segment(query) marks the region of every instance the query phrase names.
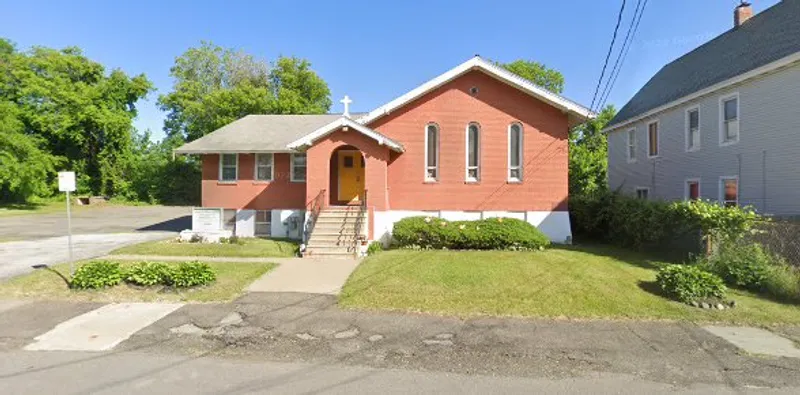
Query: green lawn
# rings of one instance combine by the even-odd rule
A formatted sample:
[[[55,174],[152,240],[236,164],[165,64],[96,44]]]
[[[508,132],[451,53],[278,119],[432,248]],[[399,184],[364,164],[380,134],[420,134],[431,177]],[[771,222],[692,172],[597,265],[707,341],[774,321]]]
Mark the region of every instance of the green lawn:
[[[296,256],[299,248],[297,243],[293,241],[253,238],[242,238],[240,244],[194,243],[179,243],[172,239],[140,243],[128,246],[112,251],[111,255],[118,254],[141,255],[184,256],[227,257],[291,257]]]
[[[28,203],[6,203],[0,204],[0,217],[36,214],[66,213],[66,202],[63,193],[61,196]],[[97,205],[80,205],[72,204],[71,209],[73,213],[104,207],[115,206],[141,206],[150,204],[138,202],[129,202],[113,201]]]
[[[231,301],[243,293],[244,288],[276,266],[271,263],[249,263],[207,262],[217,274],[217,280],[210,285],[190,289],[178,290],[168,289],[160,286],[147,288],[131,286],[123,283],[114,287],[98,290],[75,290],[69,289],[65,280],[61,275],[69,276],[69,264],[57,265],[51,269],[39,269],[29,274],[13,278],[0,284],[0,299],[24,299],[110,302],[204,302]],[[135,262],[122,262],[123,268]]]
[[[739,303],[735,309],[721,311],[700,309],[669,300],[661,296],[655,282],[655,269],[664,263],[642,255],[604,246],[585,246],[581,247],[557,247],[541,252],[457,251],[425,251],[395,250],[383,252],[366,259],[348,281],[340,295],[340,304],[347,307],[425,312],[466,317],[480,315],[586,318],[660,319],[761,324],[778,323],[800,324],[800,306],[777,303],[746,292],[732,290],[728,296]]]

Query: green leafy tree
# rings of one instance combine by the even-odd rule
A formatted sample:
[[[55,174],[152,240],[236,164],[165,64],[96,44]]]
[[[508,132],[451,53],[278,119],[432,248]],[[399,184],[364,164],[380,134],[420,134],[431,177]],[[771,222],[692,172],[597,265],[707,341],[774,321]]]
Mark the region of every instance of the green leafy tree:
[[[130,145],[133,119],[136,115],[135,103],[146,95],[153,87],[143,74],[131,78],[118,69],[107,74],[104,66],[85,57],[80,49],[73,47],[57,50],[37,46],[26,52],[17,52],[5,41],[0,46],[0,51],[3,55],[3,75],[0,79],[0,98],[12,103],[25,135],[35,141],[29,147],[37,146],[51,155],[65,158],[64,167],[78,173],[79,191],[84,193],[116,195],[124,181],[118,162],[126,155]],[[15,136],[18,148],[21,139]]]
[[[268,114],[272,113],[289,114],[326,113],[331,105],[327,84],[310,69],[310,63],[302,59],[281,57],[272,66],[241,51],[223,48],[204,41],[198,48],[191,48],[177,58],[171,72],[174,82],[172,91],[159,97],[160,108],[168,113],[164,128],[168,137],[178,136],[187,141],[192,141],[235,120],[250,114]]]
[[[562,74],[557,70],[549,68],[542,63],[520,59],[509,63],[495,63],[510,71],[552,92],[559,94],[563,92],[565,80]]]
[[[601,131],[617,112],[613,105],[608,105],[598,115],[595,119],[575,127],[570,131],[569,142],[569,188],[572,195],[588,194],[607,189],[607,156],[608,150],[607,135]]]

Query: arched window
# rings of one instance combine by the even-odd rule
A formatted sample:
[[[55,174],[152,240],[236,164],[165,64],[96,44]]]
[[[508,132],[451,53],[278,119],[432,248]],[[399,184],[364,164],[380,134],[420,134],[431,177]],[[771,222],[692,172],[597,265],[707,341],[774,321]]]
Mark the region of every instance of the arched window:
[[[436,182],[439,178],[439,173],[438,169],[439,163],[439,130],[438,125],[431,123],[426,126],[425,135],[425,181]]]
[[[509,125],[508,134],[508,181],[513,182],[521,182],[523,177],[523,129],[521,124],[517,123],[513,123]]]
[[[466,182],[477,182],[480,178],[480,126],[476,123],[471,123],[467,126],[466,135]]]

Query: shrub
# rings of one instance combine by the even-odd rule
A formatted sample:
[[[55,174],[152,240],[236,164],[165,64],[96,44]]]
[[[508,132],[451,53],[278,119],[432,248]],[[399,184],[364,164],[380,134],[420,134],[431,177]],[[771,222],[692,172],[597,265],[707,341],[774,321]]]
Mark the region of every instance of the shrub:
[[[191,262],[183,262],[173,269],[169,285],[179,288],[183,288],[208,284],[216,280],[216,274],[208,264],[195,261]]]
[[[745,244],[729,242],[719,247],[714,254],[700,261],[701,268],[718,275],[729,285],[756,291],[761,291],[769,275],[771,266],[777,263],[775,258],[758,245],[750,243]]]
[[[372,255],[382,251],[383,250],[383,246],[381,242],[377,241],[372,241],[369,245],[367,249],[367,256]]]
[[[119,263],[115,262],[102,260],[103,261],[93,261],[80,266],[76,271],[70,283],[70,287],[78,289],[96,289],[118,285],[122,281],[123,275]]]
[[[781,300],[790,301],[800,301],[800,271],[796,268],[783,264],[770,267],[762,286],[764,292],[769,295]]]
[[[455,221],[451,222],[443,219],[428,217],[409,217],[394,224],[393,234],[396,244],[402,247],[413,247],[439,249],[474,249],[479,250],[502,249],[522,250],[539,249],[549,245],[549,239],[535,227],[522,220],[507,218],[495,218],[472,221]]]
[[[690,302],[704,298],[723,298],[727,290],[721,278],[714,274],[704,271],[700,267],[692,265],[674,265],[668,265],[658,271],[656,280],[661,289],[669,296],[683,302]]]
[[[164,285],[172,283],[172,268],[166,264],[161,262],[140,262],[133,265],[125,272],[125,281],[134,285],[147,286]]]
[[[238,236],[234,235],[231,235],[233,236],[227,238],[223,237],[218,240],[222,244],[229,244],[242,245],[244,244],[244,240]]]

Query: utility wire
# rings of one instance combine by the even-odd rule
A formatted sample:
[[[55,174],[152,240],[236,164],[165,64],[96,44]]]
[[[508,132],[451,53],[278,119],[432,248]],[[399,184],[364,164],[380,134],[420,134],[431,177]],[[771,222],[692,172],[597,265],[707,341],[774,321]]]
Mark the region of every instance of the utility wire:
[[[623,46],[623,52],[620,59],[618,57],[619,67],[615,74],[612,70],[611,79],[610,85],[605,93],[601,95],[600,106],[598,107],[598,111],[602,111],[612,91],[618,77],[621,72],[623,66],[633,42],[635,36],[638,30],[638,28],[646,7],[649,0],[644,0],[644,1],[638,15],[634,15],[635,23],[633,30],[630,35],[630,40],[628,43],[627,47]]]
[[[601,74],[596,87],[590,107],[591,111],[594,107],[595,101],[599,92],[602,81],[603,81],[610,57],[612,53],[619,28],[623,15],[626,3],[626,0],[623,0],[621,6],[618,16],[616,24],[606,58],[605,59]]]

